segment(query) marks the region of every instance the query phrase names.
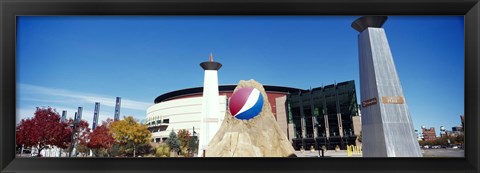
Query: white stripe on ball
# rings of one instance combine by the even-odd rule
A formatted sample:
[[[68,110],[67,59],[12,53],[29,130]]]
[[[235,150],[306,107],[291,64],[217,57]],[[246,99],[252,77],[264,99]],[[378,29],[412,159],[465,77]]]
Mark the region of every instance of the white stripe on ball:
[[[260,92],[256,89],[254,88],[248,97],[248,100],[247,101],[241,109],[236,115],[238,115],[253,107],[258,100]]]

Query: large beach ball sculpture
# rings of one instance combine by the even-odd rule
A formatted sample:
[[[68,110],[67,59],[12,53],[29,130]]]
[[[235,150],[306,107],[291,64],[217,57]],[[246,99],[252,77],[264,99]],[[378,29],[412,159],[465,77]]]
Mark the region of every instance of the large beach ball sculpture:
[[[236,118],[242,120],[248,120],[256,116],[261,112],[263,105],[264,101],[263,97],[261,93],[258,89],[250,87],[243,87],[245,88],[241,88],[234,92],[230,98],[229,107],[230,113]]]

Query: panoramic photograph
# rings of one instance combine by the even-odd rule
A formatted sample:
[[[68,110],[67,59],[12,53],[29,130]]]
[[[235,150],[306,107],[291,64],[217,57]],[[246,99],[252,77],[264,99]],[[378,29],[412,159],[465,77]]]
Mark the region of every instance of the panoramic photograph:
[[[465,71],[464,16],[17,16],[16,37],[16,157],[94,158],[99,157],[129,158],[148,157],[154,158],[177,157],[315,157],[319,159],[335,157],[351,158],[376,157],[423,157],[427,158],[464,157],[464,97]]]

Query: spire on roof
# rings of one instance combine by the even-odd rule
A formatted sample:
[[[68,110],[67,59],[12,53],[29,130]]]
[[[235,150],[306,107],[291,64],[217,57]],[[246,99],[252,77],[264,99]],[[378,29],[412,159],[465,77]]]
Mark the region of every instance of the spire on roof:
[[[213,62],[213,57],[211,52],[209,59],[210,62]]]

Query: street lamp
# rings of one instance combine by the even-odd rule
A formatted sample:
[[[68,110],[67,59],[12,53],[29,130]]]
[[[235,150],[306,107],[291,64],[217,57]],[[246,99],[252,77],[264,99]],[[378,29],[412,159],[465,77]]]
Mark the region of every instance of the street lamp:
[[[75,129],[77,125],[80,122],[77,122],[76,115],[75,113],[75,119],[71,125],[70,126],[72,130],[71,138],[70,142],[69,157],[71,157],[73,149],[73,145],[75,141],[74,140]]]
[[[74,123],[70,125],[70,126],[72,130],[70,143],[69,152],[69,156],[70,158],[73,150],[74,135],[75,126]]]
[[[192,141],[193,139],[193,145],[191,146],[191,150],[190,151],[192,152],[192,156],[193,158],[193,153],[195,153],[194,149],[197,144],[197,139],[195,137],[196,132],[194,127],[193,125],[192,139],[193,137]]]

